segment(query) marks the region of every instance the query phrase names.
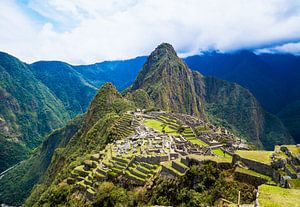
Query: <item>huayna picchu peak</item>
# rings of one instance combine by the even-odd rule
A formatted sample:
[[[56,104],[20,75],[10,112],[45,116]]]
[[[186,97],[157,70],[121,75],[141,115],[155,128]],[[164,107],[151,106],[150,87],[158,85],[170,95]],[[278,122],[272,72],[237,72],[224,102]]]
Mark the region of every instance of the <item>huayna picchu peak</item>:
[[[182,60],[177,55],[173,47],[170,44],[164,43],[160,45],[151,53],[132,86],[131,91],[141,89],[145,90],[154,101],[155,105],[160,108],[165,110],[177,112],[190,114],[198,116],[203,115],[201,103],[201,99],[197,96],[192,72]]]
[[[184,113],[203,118],[210,118],[214,117],[212,121],[219,119],[225,121],[235,130],[241,132],[241,135],[247,138],[253,142],[258,146],[263,146],[270,149],[277,143],[291,143],[292,139],[283,126],[279,119],[264,111],[256,99],[249,91],[238,85],[211,77],[205,77],[196,71],[192,71],[177,55],[173,47],[167,43],[163,43],[156,48],[150,55],[141,70],[129,91],[134,91],[138,89],[142,89],[147,92],[154,102],[155,106],[164,110],[169,111]],[[275,125],[279,127],[273,128],[269,125]],[[276,134],[271,132],[276,130]]]
[[[277,184],[283,187],[297,188],[300,161],[297,157],[300,153],[300,147],[295,145],[276,146],[274,151],[258,151],[250,150],[255,146],[261,148],[272,148],[277,144],[294,143],[279,120],[263,110],[253,95],[247,90],[237,84],[205,76],[190,69],[177,55],[171,44],[163,43],[150,54],[133,84],[121,93],[117,89],[112,82],[103,84],[94,97],[85,113],[78,116],[62,128],[54,131],[47,137],[42,146],[36,149],[29,159],[19,164],[0,178],[0,198],[3,203],[28,206],[119,206],[171,205],[176,206],[199,206],[203,205],[210,206],[220,203],[235,204],[238,198],[238,191],[242,195],[237,202],[247,203],[256,202],[258,198],[255,189],[259,188],[262,193],[268,193],[269,187]],[[14,185],[7,181],[17,174],[20,178]],[[18,194],[17,198],[11,203],[12,195]]]
[[[129,0],[115,1],[11,0],[0,0],[0,131],[0,207],[300,207],[300,6],[298,1],[243,1],[235,0],[214,2],[207,0],[138,1]]]

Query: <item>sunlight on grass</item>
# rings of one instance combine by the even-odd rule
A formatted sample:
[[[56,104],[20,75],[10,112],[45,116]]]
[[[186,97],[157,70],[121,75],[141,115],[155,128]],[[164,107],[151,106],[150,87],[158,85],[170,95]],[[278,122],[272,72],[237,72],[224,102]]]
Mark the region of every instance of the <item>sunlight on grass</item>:
[[[252,160],[263,163],[269,165],[271,164],[271,159],[270,157],[273,152],[274,151],[251,151],[243,150],[239,150],[235,152],[237,154],[243,158]]]
[[[288,207],[300,207],[300,190],[296,189],[288,189],[275,186],[265,185],[261,185],[259,188],[259,202],[260,206],[267,207],[283,207],[281,206]]]
[[[167,124],[163,123],[160,121],[153,119],[148,119],[144,121],[145,125],[150,128],[152,128],[162,133],[163,127],[163,125],[167,125],[165,127],[165,133],[172,135],[179,135],[179,133],[175,130],[170,128]]]

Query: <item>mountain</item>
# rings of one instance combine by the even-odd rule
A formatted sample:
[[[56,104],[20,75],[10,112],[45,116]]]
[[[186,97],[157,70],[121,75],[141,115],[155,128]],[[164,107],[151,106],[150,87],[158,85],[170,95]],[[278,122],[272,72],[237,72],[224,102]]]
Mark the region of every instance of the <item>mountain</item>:
[[[57,61],[41,61],[31,64],[32,71],[35,77],[48,87],[55,95],[57,97],[61,100],[71,117],[74,117],[79,114],[85,112],[89,104],[96,92],[97,88],[89,83],[83,78],[81,74],[76,71],[72,66],[66,63]]]
[[[151,54],[131,87],[130,91],[134,91],[138,89],[144,89],[154,101],[154,105],[164,110],[189,114],[204,117],[206,112],[209,117],[213,117],[225,121],[235,129],[250,140],[259,145],[263,144],[265,148],[272,149],[275,144],[288,143],[292,140],[287,131],[279,119],[263,110],[259,103],[249,91],[236,84],[224,81],[211,77],[206,77],[197,72],[190,70],[186,64],[179,58],[171,45],[167,44],[161,44]],[[272,128],[273,125],[278,127]]]
[[[194,86],[193,74],[182,61],[182,60],[178,58],[176,53],[172,46],[168,44],[162,44],[150,55],[136,79],[131,88],[132,92],[138,89],[142,89],[147,92],[150,97],[155,101],[155,106],[159,107],[165,110],[191,114],[198,116],[203,115],[201,101],[196,94],[196,89]]]
[[[90,65],[72,66],[76,71],[82,75],[86,81],[98,88],[107,82],[112,82],[117,88],[117,89],[121,91],[130,86],[138,74],[140,69],[148,57],[138,57],[133,59],[116,61],[106,61]]]
[[[106,82],[112,81],[122,90],[132,83],[141,66],[145,60],[145,56],[126,61],[112,61],[82,66],[75,66],[59,61],[40,61],[29,65],[6,53],[0,53],[1,78],[0,89],[0,140],[1,146],[0,154],[2,158],[0,164],[0,172],[1,172],[22,160],[26,158],[30,150],[40,144],[46,135],[54,129],[63,126],[70,119],[81,113],[85,112],[90,102],[101,85]]]
[[[283,142],[287,143],[291,141],[280,121],[263,110],[252,94],[247,90],[237,84],[227,82],[211,77],[206,77],[195,71],[191,71],[183,61],[179,58],[171,45],[165,43],[157,47],[150,55],[133,84],[120,95],[115,86],[111,83],[104,84],[98,91],[89,106],[86,113],[72,121],[66,126],[53,132],[44,142],[42,146],[35,150],[29,159],[17,166],[0,179],[0,202],[17,205],[23,203],[26,198],[25,206],[59,205],[62,203],[75,206],[83,206],[84,195],[76,194],[77,185],[67,184],[74,183],[75,168],[81,172],[86,173],[82,168],[82,163],[91,166],[95,164],[88,159],[97,159],[97,152],[107,157],[114,149],[112,143],[119,143],[134,132],[132,128],[137,122],[133,120],[134,116],[127,111],[137,108],[159,108],[170,111],[191,114],[224,126],[225,125],[243,134],[254,143],[259,145],[263,144],[267,147]],[[107,192],[111,192],[119,198],[126,191],[122,188],[108,188]],[[118,180],[113,172],[108,174],[109,179],[121,185],[127,185],[126,181]],[[137,187],[137,191],[128,191],[132,198],[144,198],[140,194],[142,189]],[[117,168],[123,167],[124,163],[114,164],[123,157],[119,156],[110,161]],[[107,159],[103,164],[110,166]],[[117,173],[121,170],[113,168]],[[221,173],[214,168],[216,174]],[[176,124],[176,121],[172,121],[172,125]],[[11,181],[17,177],[15,183]],[[89,182],[89,180],[82,180],[82,182]],[[153,183],[153,190],[157,189]],[[224,182],[221,186],[227,186]],[[108,187],[103,186],[104,190]]]
[[[184,59],[189,66],[191,68],[198,71],[207,76],[212,76],[232,82],[235,82],[250,90],[251,92],[258,100],[267,111],[279,116],[279,117],[296,141],[300,142],[300,128],[296,127],[299,122],[298,111],[295,107],[296,103],[300,100],[300,74],[299,70],[300,64],[300,57],[287,54],[255,54],[249,51],[239,51],[241,52],[223,54],[223,53],[214,52],[188,57]],[[288,121],[287,118],[281,118],[283,113],[282,110],[286,111],[290,111],[289,116],[291,116]]]
[[[22,62],[16,58],[5,53],[0,53],[0,142],[1,140],[0,150],[1,160],[0,171],[2,171],[24,159],[27,156],[28,150],[37,146],[42,142],[45,135],[54,129],[63,126],[70,117],[61,101],[40,81],[36,79],[31,70],[30,66]]]

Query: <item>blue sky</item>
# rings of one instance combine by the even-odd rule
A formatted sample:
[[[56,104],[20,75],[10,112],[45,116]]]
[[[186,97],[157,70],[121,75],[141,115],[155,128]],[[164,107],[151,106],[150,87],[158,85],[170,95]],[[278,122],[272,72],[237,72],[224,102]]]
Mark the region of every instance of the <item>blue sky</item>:
[[[7,52],[18,57],[22,60],[29,63],[39,60],[60,60],[75,64],[84,64],[116,59],[125,59],[148,54],[161,42],[168,42],[172,44],[182,57],[197,54],[209,50],[218,50],[222,52],[229,52],[242,49],[249,49],[259,52],[286,53],[300,55],[300,0],[294,0],[163,0],[59,0],[0,0],[0,50]]]

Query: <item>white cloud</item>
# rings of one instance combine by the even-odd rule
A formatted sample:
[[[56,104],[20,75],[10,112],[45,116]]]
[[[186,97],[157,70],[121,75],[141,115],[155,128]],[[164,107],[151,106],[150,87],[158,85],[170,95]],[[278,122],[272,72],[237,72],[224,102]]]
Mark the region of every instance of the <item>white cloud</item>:
[[[267,48],[260,49],[256,50],[256,52],[261,53],[291,53],[296,55],[300,55],[300,42],[296,42],[298,43],[289,43],[278,46]]]
[[[184,1],[180,0],[124,0],[120,1],[94,0],[29,0],[26,11],[15,2],[8,0],[0,0],[0,11],[6,11],[0,13],[0,50],[9,52],[28,62],[44,59],[56,59],[74,63],[91,63],[103,60],[129,58],[141,55],[147,55],[161,42],[170,42],[182,56],[196,54],[203,50],[212,49],[217,49],[225,52],[238,49],[268,47],[273,44],[283,44],[300,39],[300,2],[291,0],[282,1],[272,0],[188,0]],[[46,18],[42,26],[27,13],[29,9]]]

